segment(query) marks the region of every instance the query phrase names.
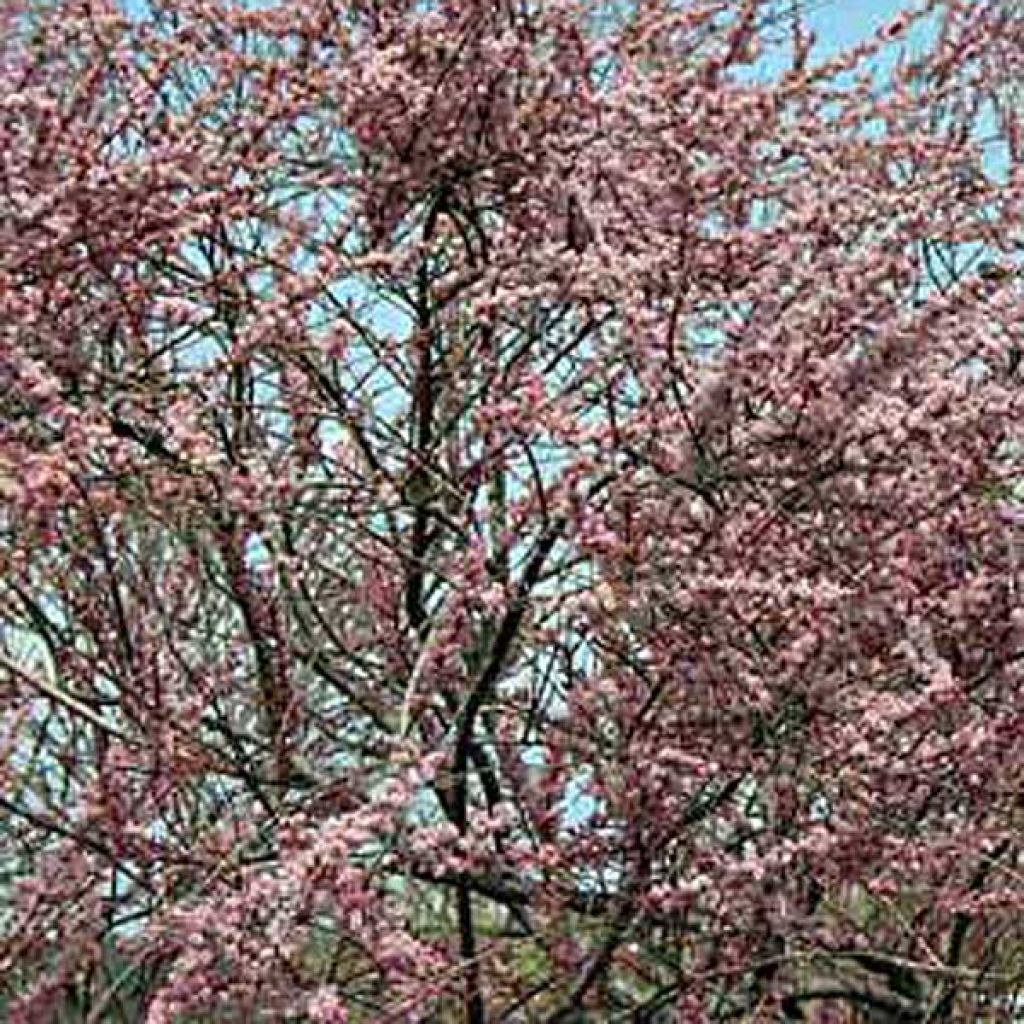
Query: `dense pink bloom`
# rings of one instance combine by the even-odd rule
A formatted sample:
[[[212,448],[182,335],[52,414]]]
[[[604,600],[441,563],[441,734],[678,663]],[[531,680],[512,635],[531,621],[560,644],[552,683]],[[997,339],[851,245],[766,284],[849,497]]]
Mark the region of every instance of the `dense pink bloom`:
[[[799,14],[764,0],[337,2],[190,0],[23,2],[0,8],[0,1017],[14,1021],[274,1022],[723,1021],[1010,1020],[1021,979],[1024,607],[1020,80],[1024,80],[1022,12],[1003,0],[933,0],[899,15],[860,46],[823,60]]]

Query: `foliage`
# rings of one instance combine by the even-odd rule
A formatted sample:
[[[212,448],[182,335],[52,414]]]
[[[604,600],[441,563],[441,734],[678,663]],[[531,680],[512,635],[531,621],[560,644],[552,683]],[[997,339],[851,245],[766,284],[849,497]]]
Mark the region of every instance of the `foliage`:
[[[761,2],[544,0],[304,0],[248,7],[217,0],[161,0],[127,15],[108,0],[8,3],[0,14],[0,987],[9,1021],[508,1021],[1011,1021],[1021,979],[1024,610],[1020,594],[1022,144],[1014,84],[1024,79],[1024,21],[1007,0],[933,0],[850,53],[820,60],[798,15]]]

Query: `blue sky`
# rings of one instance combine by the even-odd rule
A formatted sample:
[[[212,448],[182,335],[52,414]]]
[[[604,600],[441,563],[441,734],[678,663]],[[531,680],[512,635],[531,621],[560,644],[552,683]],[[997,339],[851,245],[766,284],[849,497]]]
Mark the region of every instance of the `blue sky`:
[[[896,0],[829,0],[823,3],[818,0],[810,0],[805,6],[808,21],[818,35],[819,45],[824,49],[835,50],[857,42],[871,35],[874,31],[893,17],[907,5]]]
[[[815,33],[815,44],[811,56],[811,64],[817,63],[867,39],[903,11],[916,9],[921,6],[920,0],[790,0],[802,10],[804,22]],[[770,50],[761,56],[759,77],[766,72],[770,75],[789,67],[790,28],[785,20],[780,19],[778,30],[774,34],[784,40],[782,44],[784,55],[774,55]],[[934,18],[926,18],[915,25],[909,36],[911,50],[920,51],[929,33],[929,22],[934,29]],[[886,62],[890,64],[902,45],[906,45],[906,39],[902,43],[886,47]]]

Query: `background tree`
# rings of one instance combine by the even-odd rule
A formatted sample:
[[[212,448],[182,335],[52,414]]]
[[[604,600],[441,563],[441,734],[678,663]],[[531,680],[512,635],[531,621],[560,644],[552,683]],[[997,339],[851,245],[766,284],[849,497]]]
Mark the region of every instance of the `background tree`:
[[[0,637],[3,643],[0,736],[0,985],[10,1021],[613,1021],[1009,1021],[1019,1012],[1022,758],[1020,519],[1021,184],[1019,110],[1024,21],[1009,2],[928,2],[851,52],[820,62],[798,16],[748,2],[295,2],[252,9],[215,0],[162,0],[129,14],[102,0],[8,3],[0,15]],[[912,29],[929,44],[900,50]]]

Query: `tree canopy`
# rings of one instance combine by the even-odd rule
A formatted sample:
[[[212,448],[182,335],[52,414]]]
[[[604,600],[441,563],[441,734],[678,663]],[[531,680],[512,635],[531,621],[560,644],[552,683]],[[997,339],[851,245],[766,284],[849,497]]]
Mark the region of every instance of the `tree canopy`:
[[[5,0],[0,20],[0,1008],[10,1022],[438,1022],[937,1022],[1019,1020],[1024,967],[1021,415],[1024,13],[1009,0],[928,0],[841,55],[820,57],[798,7],[753,0],[297,0],[271,4]]]

